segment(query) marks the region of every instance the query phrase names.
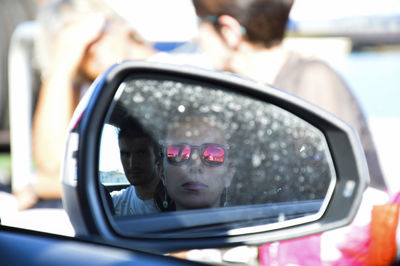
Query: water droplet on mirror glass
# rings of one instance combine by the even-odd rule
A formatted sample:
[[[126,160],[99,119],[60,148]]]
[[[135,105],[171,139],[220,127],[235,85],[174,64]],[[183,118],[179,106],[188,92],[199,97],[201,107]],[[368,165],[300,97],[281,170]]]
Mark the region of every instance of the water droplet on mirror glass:
[[[287,147],[287,143],[285,142],[280,142],[280,147],[281,149],[285,149]]]
[[[212,105],[211,108],[212,111],[216,112],[220,112],[224,109],[219,105]]]
[[[201,113],[205,113],[209,112],[210,108],[207,106],[201,106],[199,109],[199,110]]]
[[[154,97],[157,98],[161,98],[162,97],[162,93],[160,91],[156,91],[154,94]]]
[[[136,103],[140,103],[144,102],[145,98],[144,100],[144,97],[139,93],[133,96],[133,101]]]
[[[193,136],[191,135],[193,135],[191,131],[186,131],[185,134],[185,136],[189,138]]]
[[[255,153],[252,157],[252,163],[254,167],[259,167],[261,164],[262,159],[256,154]]]
[[[185,112],[185,108],[186,110],[185,106],[181,105],[178,106],[178,111],[181,113]]]

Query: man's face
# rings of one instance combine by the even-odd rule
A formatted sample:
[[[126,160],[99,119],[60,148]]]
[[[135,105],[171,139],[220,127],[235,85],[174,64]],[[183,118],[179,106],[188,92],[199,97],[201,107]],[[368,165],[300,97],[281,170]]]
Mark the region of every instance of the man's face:
[[[119,143],[121,160],[124,170],[126,176],[131,184],[137,186],[145,185],[151,183],[156,176],[155,172],[157,168],[154,154],[153,145],[147,138],[135,138],[123,137],[119,139]]]
[[[229,186],[233,175],[229,168],[229,163],[226,158],[225,162],[219,166],[212,166],[206,165],[200,160],[199,150],[192,150],[191,158],[185,163],[180,165],[174,165],[168,162],[165,156],[163,162],[165,177],[164,181],[169,195],[175,202],[177,210],[204,208],[216,207],[220,206],[220,198],[225,188]],[[213,143],[226,146],[225,136],[223,135],[222,131],[214,127],[211,127],[204,124],[197,123],[197,124],[188,125],[182,124],[178,127],[169,130],[168,139],[168,143],[187,143],[191,145],[200,145],[206,143]]]

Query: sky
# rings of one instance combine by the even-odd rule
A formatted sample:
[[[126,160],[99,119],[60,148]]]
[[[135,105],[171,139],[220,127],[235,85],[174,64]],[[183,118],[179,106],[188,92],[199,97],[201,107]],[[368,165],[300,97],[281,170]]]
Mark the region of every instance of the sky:
[[[335,19],[353,16],[387,15],[400,15],[400,0],[322,0],[295,0],[290,17],[295,20],[304,20]]]
[[[180,42],[189,40],[195,36],[197,29],[197,20],[194,9],[190,0],[148,0],[144,1],[140,0],[132,0],[128,2],[124,0],[106,0],[114,10],[128,21],[142,34],[144,38],[150,41],[166,42],[171,41]],[[353,16],[388,15],[396,15],[400,16],[400,0],[299,0],[295,0],[290,17],[293,20],[303,20],[301,21],[335,19]],[[154,23],[149,23],[149,19],[154,21]],[[171,28],[177,29],[171,32]],[[126,6],[131,4],[131,8]]]

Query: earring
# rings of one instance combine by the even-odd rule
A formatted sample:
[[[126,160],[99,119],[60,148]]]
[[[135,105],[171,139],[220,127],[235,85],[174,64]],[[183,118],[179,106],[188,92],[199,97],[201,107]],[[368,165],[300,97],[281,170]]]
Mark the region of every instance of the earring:
[[[229,189],[225,188],[225,200],[223,206],[226,207],[229,205],[228,198],[228,190]]]
[[[161,179],[160,177],[163,186],[164,194],[164,199],[162,203],[164,208],[166,209],[167,208],[169,203],[168,204],[167,196],[167,192],[166,185],[163,174],[161,174]]]
[[[168,205],[167,195],[167,191],[165,187],[164,188],[164,199],[162,203],[164,208],[167,209]]]

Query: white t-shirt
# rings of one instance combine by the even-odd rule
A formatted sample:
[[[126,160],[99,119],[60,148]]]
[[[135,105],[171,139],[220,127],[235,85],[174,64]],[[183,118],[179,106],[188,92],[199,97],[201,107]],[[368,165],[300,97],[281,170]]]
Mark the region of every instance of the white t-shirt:
[[[132,185],[120,191],[112,191],[111,195],[114,206],[116,216],[117,215],[137,215],[155,213],[160,212],[153,199],[145,200],[138,198],[135,191],[135,187]]]

